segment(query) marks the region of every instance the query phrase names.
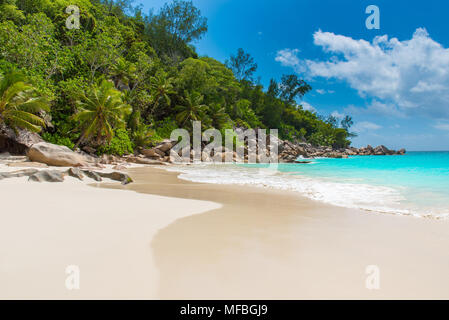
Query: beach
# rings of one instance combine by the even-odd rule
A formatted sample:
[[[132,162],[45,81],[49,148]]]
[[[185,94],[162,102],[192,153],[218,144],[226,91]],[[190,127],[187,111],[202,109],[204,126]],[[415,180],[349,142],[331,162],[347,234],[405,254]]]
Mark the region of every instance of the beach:
[[[295,192],[245,186],[196,183],[178,179],[178,174],[159,168],[142,167],[127,170],[135,182],[126,186],[115,183],[102,183],[89,186],[70,180],[57,184],[37,184],[18,179],[0,182],[1,193],[4,200],[0,216],[1,230],[0,298],[49,299],[289,299],[443,299],[449,297],[449,277],[446,271],[449,266],[449,257],[445,252],[449,244],[448,221],[399,216],[341,208],[308,199]],[[80,290],[68,290],[65,286],[67,265],[77,265],[80,269]],[[377,266],[380,272],[379,290],[369,290],[366,286],[367,266]]]
[[[2,197],[2,209],[0,215],[0,299],[157,299],[158,275],[150,245],[157,232],[180,218],[218,208],[219,204],[209,202],[168,198],[155,195],[144,195],[129,191],[94,188],[67,176],[64,183],[39,183],[27,182],[25,178],[4,180],[0,182],[0,193]],[[80,271],[80,290],[68,290],[66,286],[66,270],[67,266],[78,266]]]

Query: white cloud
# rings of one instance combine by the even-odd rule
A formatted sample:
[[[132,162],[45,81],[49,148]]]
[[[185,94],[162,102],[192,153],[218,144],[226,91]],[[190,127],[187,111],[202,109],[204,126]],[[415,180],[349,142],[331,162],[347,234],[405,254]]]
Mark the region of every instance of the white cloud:
[[[368,121],[357,122],[352,128],[352,131],[359,133],[369,131],[377,130],[383,128],[379,125]]]
[[[342,119],[344,116],[345,115],[337,111],[335,111],[331,113],[331,117],[332,116],[338,119]]]
[[[389,103],[383,103],[377,100],[373,100],[367,107],[359,107],[352,105],[350,105],[344,109],[344,112],[353,115],[359,115],[366,114],[364,115],[391,116],[401,118],[406,117],[405,113],[398,109],[396,105]]]
[[[357,90],[361,97],[372,99],[376,105],[371,106],[371,112],[375,111],[392,116],[417,115],[441,119],[449,119],[449,50],[431,38],[425,29],[418,28],[410,40],[401,41],[396,38],[390,38],[386,35],[376,37],[370,42],[328,32],[317,31],[314,35],[314,43],[332,56],[325,61],[299,60],[297,56],[297,51],[288,49],[279,51],[276,60],[287,66],[294,67],[296,71],[300,67],[311,77],[335,78],[347,82],[353,89]]]
[[[308,103],[304,101],[302,102],[301,103],[301,104],[304,110],[306,110],[312,112],[317,112],[316,108],[315,108],[311,105]]]
[[[439,130],[449,131],[449,123],[444,123],[440,122],[436,124],[433,127]]]
[[[278,51],[275,60],[276,61],[281,63],[281,65],[289,67],[296,67],[299,65],[300,61],[298,57],[299,49],[284,49]]]
[[[333,90],[317,89],[316,92],[322,95],[326,94],[327,93],[331,94],[335,92],[334,90]]]

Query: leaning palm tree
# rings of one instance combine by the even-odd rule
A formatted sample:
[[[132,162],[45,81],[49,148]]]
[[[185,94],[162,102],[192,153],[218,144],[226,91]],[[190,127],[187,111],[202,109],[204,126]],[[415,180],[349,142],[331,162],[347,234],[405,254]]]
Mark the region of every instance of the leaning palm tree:
[[[168,105],[171,103],[170,95],[175,94],[175,92],[173,88],[172,79],[159,74],[151,78],[150,81],[151,94],[153,98],[153,106],[150,111],[150,113],[152,116],[162,102]]]
[[[207,118],[205,113],[208,108],[206,105],[202,104],[204,97],[198,93],[195,92],[190,94],[186,93],[186,97],[184,99],[184,104],[176,106],[175,110],[178,112],[176,119],[179,125],[183,127],[190,121],[200,121]]]
[[[44,111],[50,111],[48,102],[42,97],[38,95],[35,88],[26,82],[23,74],[16,71],[12,71],[0,76],[0,124],[2,123],[13,128],[15,130],[19,128],[27,129],[34,132],[40,132],[45,125],[45,121],[35,114]]]
[[[96,146],[99,146],[105,142],[109,143],[112,139],[114,134],[114,128],[125,127],[125,118],[131,111],[131,107],[123,101],[121,92],[115,89],[113,83],[103,80],[100,84],[92,87],[88,94],[81,94],[78,104],[79,112],[73,115],[72,119],[79,122],[79,127],[82,132],[81,136],[76,145],[77,146],[82,143],[91,142]]]
[[[228,123],[229,119],[229,117],[225,111],[225,108],[218,104],[211,104],[208,111],[212,126],[217,129],[220,129],[224,127]]]

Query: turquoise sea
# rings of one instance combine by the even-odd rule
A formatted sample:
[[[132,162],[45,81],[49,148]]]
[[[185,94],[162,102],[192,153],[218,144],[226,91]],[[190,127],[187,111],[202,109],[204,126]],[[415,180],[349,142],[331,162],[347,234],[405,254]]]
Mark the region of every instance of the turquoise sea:
[[[412,215],[420,217],[443,218],[449,217],[449,152],[410,152],[403,156],[355,156],[348,159],[313,159],[310,164],[253,165],[235,164],[220,165],[200,164],[193,165],[188,168],[179,167],[174,170],[182,172],[181,178],[193,181],[226,184],[254,185],[258,186],[296,191],[312,199],[344,207],[356,208],[371,211],[405,215]]]

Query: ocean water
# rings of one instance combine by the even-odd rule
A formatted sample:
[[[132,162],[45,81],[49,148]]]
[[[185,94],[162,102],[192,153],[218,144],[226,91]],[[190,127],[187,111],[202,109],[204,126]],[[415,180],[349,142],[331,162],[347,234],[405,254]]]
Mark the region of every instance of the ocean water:
[[[250,165],[246,164],[197,164],[189,166],[175,167],[170,170],[181,172],[180,178],[192,181],[211,183],[249,185],[295,191],[309,198],[338,206],[378,212],[440,219],[449,217],[449,152],[410,152],[403,156],[355,156],[348,159],[313,159],[311,164]]]

